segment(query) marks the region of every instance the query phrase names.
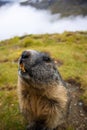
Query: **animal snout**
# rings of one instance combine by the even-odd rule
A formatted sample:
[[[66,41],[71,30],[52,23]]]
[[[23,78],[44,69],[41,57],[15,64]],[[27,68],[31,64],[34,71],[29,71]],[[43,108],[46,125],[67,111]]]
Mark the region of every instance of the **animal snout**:
[[[21,56],[19,60],[19,64],[21,64],[27,59],[30,57],[30,51],[24,51]]]
[[[23,63],[23,59],[21,57],[19,60],[19,64],[22,64]]]
[[[21,58],[24,59],[26,59],[30,57],[30,51],[24,51],[22,54]]]

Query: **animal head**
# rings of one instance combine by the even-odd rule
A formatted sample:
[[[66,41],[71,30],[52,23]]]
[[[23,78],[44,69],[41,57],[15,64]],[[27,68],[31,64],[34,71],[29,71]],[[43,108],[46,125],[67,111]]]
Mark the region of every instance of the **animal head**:
[[[29,84],[46,84],[55,82],[58,83],[62,83],[62,80],[60,75],[52,58],[46,53],[41,52],[34,50],[27,50],[23,52],[22,53],[19,60],[19,68],[18,73],[21,78],[26,82]]]

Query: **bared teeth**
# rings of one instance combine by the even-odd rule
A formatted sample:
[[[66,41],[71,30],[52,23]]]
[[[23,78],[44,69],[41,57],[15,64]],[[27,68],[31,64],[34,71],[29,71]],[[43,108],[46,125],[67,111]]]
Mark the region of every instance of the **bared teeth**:
[[[23,72],[26,72],[23,64],[20,64],[20,67]]]

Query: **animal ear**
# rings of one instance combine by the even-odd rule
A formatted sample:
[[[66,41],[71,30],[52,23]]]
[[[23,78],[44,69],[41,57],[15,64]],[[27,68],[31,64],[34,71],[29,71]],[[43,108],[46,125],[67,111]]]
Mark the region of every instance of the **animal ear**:
[[[47,55],[44,55],[43,57],[43,61],[49,62],[53,60]]]

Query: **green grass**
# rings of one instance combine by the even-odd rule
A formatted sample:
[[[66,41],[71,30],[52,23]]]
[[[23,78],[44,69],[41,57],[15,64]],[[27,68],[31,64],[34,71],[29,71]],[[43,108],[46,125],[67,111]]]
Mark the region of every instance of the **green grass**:
[[[84,91],[80,98],[87,104],[87,32],[74,32],[76,33],[70,32],[66,32],[62,34],[55,34],[51,35],[47,34],[43,35],[29,35],[22,37],[15,37],[11,39],[3,41],[0,42],[0,130],[24,130],[25,128],[25,124],[26,124],[22,116],[19,111],[18,101],[16,87],[17,89],[17,72],[18,66],[17,62],[21,52],[27,49],[33,49],[50,53],[52,57],[55,60],[62,61],[62,65],[59,67],[58,68],[62,76],[65,81],[68,81],[72,79],[75,83],[79,84],[82,90],[84,90]]]

